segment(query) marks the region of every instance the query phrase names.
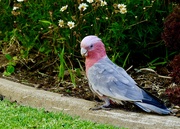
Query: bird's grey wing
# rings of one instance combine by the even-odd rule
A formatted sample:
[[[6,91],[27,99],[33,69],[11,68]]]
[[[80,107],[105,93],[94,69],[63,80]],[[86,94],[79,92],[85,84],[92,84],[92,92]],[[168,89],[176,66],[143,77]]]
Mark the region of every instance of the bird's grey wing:
[[[105,59],[105,63],[106,62],[109,64],[113,65],[113,66],[116,70],[117,71],[123,75],[121,76],[123,76],[130,82],[128,83],[134,84],[132,83],[137,84],[127,73],[122,67],[120,67],[112,62],[108,57]]]
[[[87,75],[88,79],[92,89],[97,93],[100,95],[104,95],[114,99],[120,100],[131,101],[141,101],[143,97],[142,92],[142,90],[137,86],[136,85],[135,81],[127,74],[125,70],[113,64],[107,59],[102,59],[89,68]]]

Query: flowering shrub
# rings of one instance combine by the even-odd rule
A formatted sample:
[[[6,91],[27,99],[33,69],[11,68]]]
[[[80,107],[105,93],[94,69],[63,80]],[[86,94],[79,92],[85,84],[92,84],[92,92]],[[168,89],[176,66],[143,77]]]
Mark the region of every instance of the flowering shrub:
[[[164,25],[164,30],[162,34],[162,37],[166,45],[167,46],[173,50],[173,49],[178,50],[180,50],[180,5],[178,6],[174,9],[174,10],[166,19]]]
[[[170,102],[176,105],[179,105],[180,107],[180,87],[178,86],[176,87],[166,89],[165,93],[168,97]]]
[[[172,69],[172,71],[170,75],[171,76],[173,77],[173,81],[178,84],[180,84],[180,54],[178,54],[178,56],[177,54],[171,62],[170,61],[170,66]]]
[[[29,67],[27,62],[35,63],[37,67],[41,67],[42,63],[49,63],[57,69],[59,53],[64,50],[63,54],[68,66],[73,67],[79,67],[79,64],[76,59],[80,59],[79,43],[85,35],[97,35],[102,39],[106,46],[108,54],[112,60],[121,65],[123,64],[125,59],[127,59],[127,63],[132,64],[137,62],[146,61],[141,58],[149,59],[147,61],[153,60],[154,52],[156,57],[165,53],[165,49],[163,46],[160,36],[163,25],[163,19],[171,12],[172,4],[166,5],[164,0],[153,0],[149,1],[135,0],[130,1],[118,0],[115,1],[111,0],[61,0],[60,1],[54,0],[33,1],[27,0],[15,0],[13,1],[1,0],[1,9],[0,13],[1,17],[0,22],[1,23],[0,30],[0,47],[4,47],[4,52],[7,53],[6,49],[13,44],[16,46],[16,61],[21,60],[22,64],[26,64],[25,66],[31,69],[31,63]],[[14,56],[11,52],[8,53]],[[40,59],[36,58],[40,56]],[[39,60],[43,60],[40,63]]]

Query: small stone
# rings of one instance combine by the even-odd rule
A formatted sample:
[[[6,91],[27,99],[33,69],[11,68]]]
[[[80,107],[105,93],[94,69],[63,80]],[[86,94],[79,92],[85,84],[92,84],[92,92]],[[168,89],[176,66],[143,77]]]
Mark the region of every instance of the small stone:
[[[175,115],[178,117],[180,117],[180,113],[179,113]]]
[[[173,113],[177,113],[178,111],[178,109],[173,109],[171,110]]]
[[[175,109],[180,109],[180,106],[176,106],[178,105],[174,106]]]

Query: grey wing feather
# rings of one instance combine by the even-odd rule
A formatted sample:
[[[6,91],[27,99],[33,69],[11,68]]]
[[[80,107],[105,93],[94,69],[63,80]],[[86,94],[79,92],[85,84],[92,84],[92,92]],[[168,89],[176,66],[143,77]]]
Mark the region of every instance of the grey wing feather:
[[[143,97],[142,92],[142,91],[137,85],[136,87],[136,82],[128,75],[124,69],[116,65],[107,57],[102,59],[89,68],[87,76],[90,84],[93,91],[102,96],[104,95],[117,100],[132,101],[141,101]]]

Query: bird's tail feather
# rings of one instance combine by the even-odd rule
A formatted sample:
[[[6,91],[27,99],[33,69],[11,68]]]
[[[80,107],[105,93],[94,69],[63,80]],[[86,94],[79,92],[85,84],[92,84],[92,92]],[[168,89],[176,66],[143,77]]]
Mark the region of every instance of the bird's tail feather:
[[[170,114],[171,112],[169,109],[165,108],[164,109],[162,108],[157,107],[157,106],[145,103],[141,102],[135,102],[133,103],[142,109],[147,112],[155,112],[159,114]]]

